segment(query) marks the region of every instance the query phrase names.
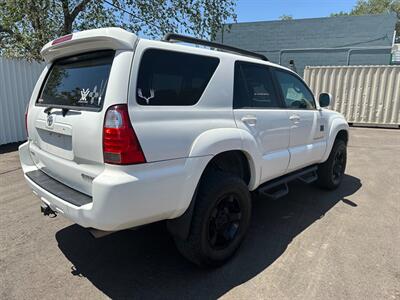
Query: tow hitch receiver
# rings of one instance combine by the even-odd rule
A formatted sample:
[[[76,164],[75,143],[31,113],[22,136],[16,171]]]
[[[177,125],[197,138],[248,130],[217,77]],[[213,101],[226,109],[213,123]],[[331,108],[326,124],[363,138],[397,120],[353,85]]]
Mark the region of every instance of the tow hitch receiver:
[[[53,210],[48,205],[44,203],[42,203],[40,207],[41,212],[44,216],[48,216],[52,218],[56,217],[57,215],[57,213]]]

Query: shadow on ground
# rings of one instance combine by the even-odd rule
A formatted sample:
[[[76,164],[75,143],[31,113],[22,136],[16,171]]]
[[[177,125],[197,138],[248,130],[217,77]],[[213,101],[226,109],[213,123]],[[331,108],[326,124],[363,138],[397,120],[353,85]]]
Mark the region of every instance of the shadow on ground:
[[[74,266],[70,273],[76,276],[84,276],[106,295],[113,298],[216,298],[260,273],[275,261],[280,256],[295,237],[321,217],[341,200],[347,204],[348,209],[356,209],[357,204],[344,198],[355,193],[361,186],[360,179],[346,175],[340,189],[330,192],[322,191],[312,186],[295,182],[290,185],[291,191],[289,195],[277,201],[254,198],[252,223],[246,239],[235,257],[227,265],[215,270],[205,270],[197,268],[181,257],[175,248],[173,241],[168,234],[163,223],[146,226],[136,230],[124,231],[96,240],[91,237],[86,230],[75,224],[59,231],[56,235],[59,247]]]
[[[0,145],[0,154],[8,153],[10,152],[17,151],[19,146],[20,145],[24,142],[17,142],[15,143],[11,143]]]

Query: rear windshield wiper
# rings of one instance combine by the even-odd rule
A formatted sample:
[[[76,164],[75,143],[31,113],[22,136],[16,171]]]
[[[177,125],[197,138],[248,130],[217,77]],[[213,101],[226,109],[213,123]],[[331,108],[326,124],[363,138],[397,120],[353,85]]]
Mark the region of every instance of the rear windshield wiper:
[[[55,107],[50,106],[48,107],[47,107],[44,109],[44,113],[49,114],[51,113],[51,110]]]
[[[59,107],[48,106],[50,107],[46,107],[44,111],[44,113],[48,114],[49,116],[50,114],[52,109],[57,108]],[[61,108],[62,110],[62,114],[64,118],[66,114],[67,114],[69,110],[69,108]]]

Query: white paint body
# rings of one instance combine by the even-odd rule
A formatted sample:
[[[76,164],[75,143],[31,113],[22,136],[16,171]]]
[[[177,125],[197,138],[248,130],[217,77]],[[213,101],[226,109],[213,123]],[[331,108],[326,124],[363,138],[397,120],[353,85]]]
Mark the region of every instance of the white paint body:
[[[52,47],[50,43],[43,48],[42,53],[48,64],[37,82],[29,104],[28,123],[29,140],[19,148],[23,173],[39,169],[66,185],[92,197],[92,203],[77,207],[48,192],[25,176],[28,183],[36,194],[52,208],[84,227],[88,227],[109,231],[125,229],[165,219],[176,218],[184,213],[192,200],[195,189],[206,166],[214,156],[225,151],[241,150],[248,159],[251,171],[249,189],[254,190],[267,181],[303,167],[323,162],[327,159],[338,131],[349,129],[343,116],[335,112],[323,109],[307,110],[271,109],[232,109],[234,70],[235,60],[246,61],[278,68],[283,67],[264,61],[228,53],[157,41],[139,39],[134,35],[117,28],[106,28],[74,33],[72,40]],[[54,59],[78,53],[103,49],[115,49],[116,53],[111,70],[103,107],[100,112],[82,111],[62,117],[60,112],[54,112],[55,121],[52,129],[45,126],[46,115],[43,107],[35,105],[44,79]],[[142,106],[137,104],[135,94],[139,66],[143,52],[151,47],[219,58],[220,63],[197,104],[193,106]],[[146,164],[120,166],[103,163],[102,132],[105,113],[108,107],[120,103],[127,103],[132,124],[147,160]],[[324,133],[319,132],[320,124],[325,126]]]

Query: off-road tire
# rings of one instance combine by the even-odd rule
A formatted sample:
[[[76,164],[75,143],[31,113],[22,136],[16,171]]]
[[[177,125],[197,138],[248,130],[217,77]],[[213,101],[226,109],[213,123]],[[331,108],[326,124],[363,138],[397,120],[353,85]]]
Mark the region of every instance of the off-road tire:
[[[181,254],[189,260],[198,265],[204,267],[215,267],[221,265],[233,256],[236,251],[239,247],[246,233],[249,226],[251,215],[251,197],[247,186],[241,178],[230,174],[219,171],[212,171],[201,180],[195,201],[195,205],[189,235],[186,240],[174,237],[176,245]],[[235,233],[232,239],[226,247],[221,249],[215,249],[210,238],[211,227],[216,228],[214,219],[215,211],[220,215],[220,206],[223,201],[231,201],[240,206],[240,214],[241,216],[239,225],[228,224],[228,226],[234,226]],[[227,209],[222,209],[222,214]],[[227,198],[231,200],[223,200]]]
[[[318,170],[317,172],[318,176],[317,185],[324,189],[332,190],[337,188],[341,184],[344,174],[346,166],[347,158],[347,152],[346,143],[342,140],[339,139],[335,141],[328,159],[323,163],[318,166]],[[342,161],[340,168],[338,165],[338,155]]]

